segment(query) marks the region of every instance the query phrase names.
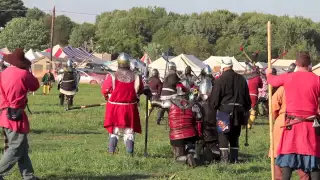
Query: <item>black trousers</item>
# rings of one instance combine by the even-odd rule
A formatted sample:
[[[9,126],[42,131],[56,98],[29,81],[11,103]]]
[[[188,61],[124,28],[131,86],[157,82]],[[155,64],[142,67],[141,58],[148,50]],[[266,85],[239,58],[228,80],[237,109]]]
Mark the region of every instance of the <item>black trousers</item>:
[[[229,148],[229,143],[231,148],[239,148],[239,139],[241,132],[241,126],[233,126],[228,133],[220,133],[218,134],[219,138],[219,147],[220,149],[225,148]]]

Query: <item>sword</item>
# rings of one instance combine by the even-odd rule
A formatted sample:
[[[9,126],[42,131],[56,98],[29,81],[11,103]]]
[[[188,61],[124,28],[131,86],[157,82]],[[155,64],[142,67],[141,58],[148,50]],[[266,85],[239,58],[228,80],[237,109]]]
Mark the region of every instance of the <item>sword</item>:
[[[202,79],[198,77],[192,69],[191,70],[191,71],[197,79],[198,80],[202,81],[200,80]],[[187,67],[188,66],[189,66],[186,62],[182,56],[181,58]]]
[[[69,107],[65,109],[67,111],[79,109],[91,108],[94,107],[105,106],[106,104],[107,103],[102,103],[100,104],[96,104],[86,105],[71,107]]]

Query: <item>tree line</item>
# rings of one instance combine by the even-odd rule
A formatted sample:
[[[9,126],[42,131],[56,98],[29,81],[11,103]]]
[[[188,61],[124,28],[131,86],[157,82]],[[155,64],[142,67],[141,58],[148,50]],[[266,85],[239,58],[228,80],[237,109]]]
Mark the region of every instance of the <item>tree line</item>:
[[[238,59],[246,59],[239,50],[242,45],[249,55],[259,50],[258,61],[267,61],[267,21],[272,21],[272,55],[274,59],[284,51],[290,51],[284,58],[294,59],[297,51],[310,51],[314,61],[319,61],[320,43],[320,23],[314,22],[310,19],[301,17],[278,16],[274,15],[252,12],[237,14],[227,10],[223,10],[185,15],[169,12],[165,8],[157,7],[135,7],[128,10],[115,10],[111,12],[105,12],[97,16],[95,24],[87,23],[79,24],[72,21],[69,17],[62,15],[56,17],[54,43],[64,46],[69,44],[74,47],[86,47],[89,51],[113,53],[124,51],[129,53],[134,57],[141,57],[146,51],[153,60],[167,52],[171,55],[186,54],[192,54],[201,59],[207,59],[210,55],[225,56],[234,56]],[[4,0],[0,0],[0,7],[7,9],[20,9],[25,11],[0,12],[0,26],[4,27],[0,34],[0,47],[7,47],[12,50],[17,47],[22,47],[26,49],[42,50],[49,47],[50,41],[51,15],[44,12],[37,8],[27,9],[21,0],[10,0],[11,4]]]

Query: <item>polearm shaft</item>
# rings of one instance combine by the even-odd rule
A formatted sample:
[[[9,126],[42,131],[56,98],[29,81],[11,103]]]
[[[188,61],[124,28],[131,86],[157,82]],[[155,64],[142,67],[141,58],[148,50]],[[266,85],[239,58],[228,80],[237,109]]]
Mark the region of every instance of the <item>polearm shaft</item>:
[[[106,105],[106,103],[103,103],[99,104],[93,104],[89,105],[77,106],[64,109],[67,111],[79,109],[91,108],[92,107],[97,107]]]
[[[275,165],[274,150],[274,144],[273,135],[273,131],[272,106],[272,87],[269,83],[268,87],[269,105],[269,120],[270,140],[271,158],[271,165],[270,163],[271,169],[271,175],[272,175],[271,179],[274,180],[275,178],[275,170],[274,163]],[[268,68],[270,69],[272,68],[271,59],[271,21],[268,21],[267,27],[268,49]]]

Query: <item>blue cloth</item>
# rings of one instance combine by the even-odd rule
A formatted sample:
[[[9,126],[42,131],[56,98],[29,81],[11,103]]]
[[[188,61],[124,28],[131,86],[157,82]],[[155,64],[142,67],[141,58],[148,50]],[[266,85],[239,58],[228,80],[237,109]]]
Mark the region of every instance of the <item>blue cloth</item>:
[[[300,169],[304,171],[305,172],[311,172],[315,170],[316,169],[320,169],[320,158],[313,156],[306,155],[292,154],[287,154],[285,155],[279,155],[276,159],[276,164],[282,168],[287,167],[288,167],[292,169]]]

